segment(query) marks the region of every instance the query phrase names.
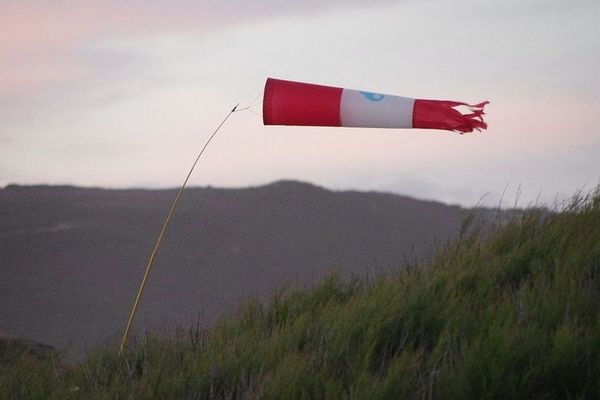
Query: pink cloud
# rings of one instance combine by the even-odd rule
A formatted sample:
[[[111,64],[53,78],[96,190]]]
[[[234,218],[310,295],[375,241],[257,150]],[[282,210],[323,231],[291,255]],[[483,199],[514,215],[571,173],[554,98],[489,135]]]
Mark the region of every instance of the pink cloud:
[[[268,18],[276,15],[287,14],[312,13],[321,9],[336,6],[346,6],[360,3],[359,0],[348,1],[334,0],[308,0],[303,2],[272,0],[253,2],[238,0],[207,1],[185,0],[174,2],[151,0],[133,0],[125,2],[116,0],[102,0],[44,2],[33,0],[24,0],[1,6],[0,21],[2,32],[0,39],[0,100],[9,96],[28,96],[35,92],[71,81],[79,81],[91,73],[77,58],[77,50],[89,43],[136,35],[158,34],[167,31],[191,29],[196,30],[213,29],[260,18]],[[390,0],[377,0],[383,3]]]
[[[0,37],[0,97],[27,95],[54,85],[84,78],[86,74],[85,67],[79,64],[75,54],[76,50],[90,42],[153,31],[177,26],[178,20],[177,15],[162,12],[155,6],[140,3],[128,6],[120,2],[70,2],[35,4],[28,2],[19,2],[8,6],[4,6],[0,18],[0,24],[3,28],[3,33]],[[188,20],[183,26],[189,25],[190,16],[182,16],[181,20]]]
[[[0,16],[0,26],[3,26],[3,34],[0,39],[0,96],[28,95],[47,86],[71,80],[82,76],[82,70],[71,57],[72,50],[93,35],[100,31],[100,25],[88,23],[87,19],[79,17],[81,10],[55,8],[45,5],[33,7],[29,5],[16,4],[5,8]]]

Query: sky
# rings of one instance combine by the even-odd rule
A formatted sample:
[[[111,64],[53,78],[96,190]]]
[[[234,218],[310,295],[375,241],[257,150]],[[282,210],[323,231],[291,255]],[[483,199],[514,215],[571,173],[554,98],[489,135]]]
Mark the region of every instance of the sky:
[[[600,182],[600,24],[600,3],[596,0],[469,1],[465,0],[344,1],[328,0],[290,1],[286,0],[164,1],[150,0],[0,1],[0,184],[65,184],[119,188],[162,188],[179,186],[203,144],[231,108],[238,102],[244,107],[261,95],[267,76],[421,98],[461,100],[474,103],[487,100],[488,131],[465,135],[433,130],[379,130],[356,128],[264,127],[259,115],[245,111],[233,114],[205,153],[189,183],[194,186],[239,187],[260,185],[281,179],[298,179],[330,188],[384,191],[468,206],[481,203],[489,206],[538,203],[553,204],[580,190],[590,190]]]

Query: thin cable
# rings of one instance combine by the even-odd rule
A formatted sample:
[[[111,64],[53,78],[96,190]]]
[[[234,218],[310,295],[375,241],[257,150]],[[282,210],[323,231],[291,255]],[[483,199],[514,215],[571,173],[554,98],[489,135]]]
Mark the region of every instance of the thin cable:
[[[239,104],[237,104],[227,115],[213,132],[202,148],[195,160],[189,171],[172,204],[168,214],[164,222],[161,230],[152,252],[150,256],[139,288],[121,341],[119,350],[119,354],[122,355],[128,338],[129,332],[133,322],[140,300],[147,283],[148,277],[154,262],[154,260],[159,248],[171,218],[177,207],[182,193],[196,165],[210,143],[230,116],[235,112]]]
[[[255,111],[251,109],[246,110],[254,114],[260,118],[262,119],[263,117],[262,115]]]
[[[250,104],[251,105],[247,108],[250,108],[254,106],[256,101],[262,96],[263,92],[264,91],[262,91],[257,94],[257,95]],[[259,102],[262,103],[262,102],[263,101]],[[259,104],[258,102],[257,104]]]
[[[262,96],[263,92],[261,92],[263,91],[259,92],[248,106],[241,108],[240,108],[235,111],[243,111],[250,110],[254,107],[262,104],[264,102],[262,101],[261,101],[257,103],[256,101]]]
[[[249,112],[253,114],[261,119],[263,118],[262,114],[254,110],[254,106],[255,107],[262,105],[264,101],[256,102],[257,99],[261,96],[262,92],[252,101],[249,106],[242,108],[237,109],[236,112],[239,111],[245,111]]]

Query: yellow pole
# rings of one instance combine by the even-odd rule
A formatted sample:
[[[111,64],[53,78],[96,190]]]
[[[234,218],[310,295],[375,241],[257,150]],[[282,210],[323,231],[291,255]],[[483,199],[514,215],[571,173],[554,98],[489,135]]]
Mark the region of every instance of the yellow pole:
[[[157,253],[171,218],[175,211],[179,202],[182,193],[196,165],[211,141],[230,116],[235,112],[239,104],[232,109],[213,132],[199,153],[188,173],[182,185],[178,191],[169,211],[167,216],[164,221],[162,228],[149,259],[139,288],[123,335],[120,343],[119,354],[122,354],[126,345],[129,333],[142,295],[147,283],[148,277],[153,265],[155,257]]]

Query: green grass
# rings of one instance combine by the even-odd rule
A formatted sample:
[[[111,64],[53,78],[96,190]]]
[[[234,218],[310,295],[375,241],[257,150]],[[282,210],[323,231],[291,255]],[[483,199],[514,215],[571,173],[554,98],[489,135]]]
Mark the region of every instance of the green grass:
[[[600,195],[577,196],[572,204],[557,214],[532,210],[518,216],[516,220],[482,232],[467,223],[459,240],[441,250],[432,264],[400,268],[396,274],[368,283],[357,280],[345,281],[332,276],[311,290],[282,291],[266,307],[257,301],[248,302],[235,316],[223,320],[207,331],[196,328],[180,330],[166,339],[151,334],[133,341],[122,358],[117,355],[116,346],[98,349],[86,360],[74,365],[59,365],[56,355],[38,358],[13,345],[0,349],[0,398],[171,399],[317,399],[321,398],[398,399],[600,399]]]

